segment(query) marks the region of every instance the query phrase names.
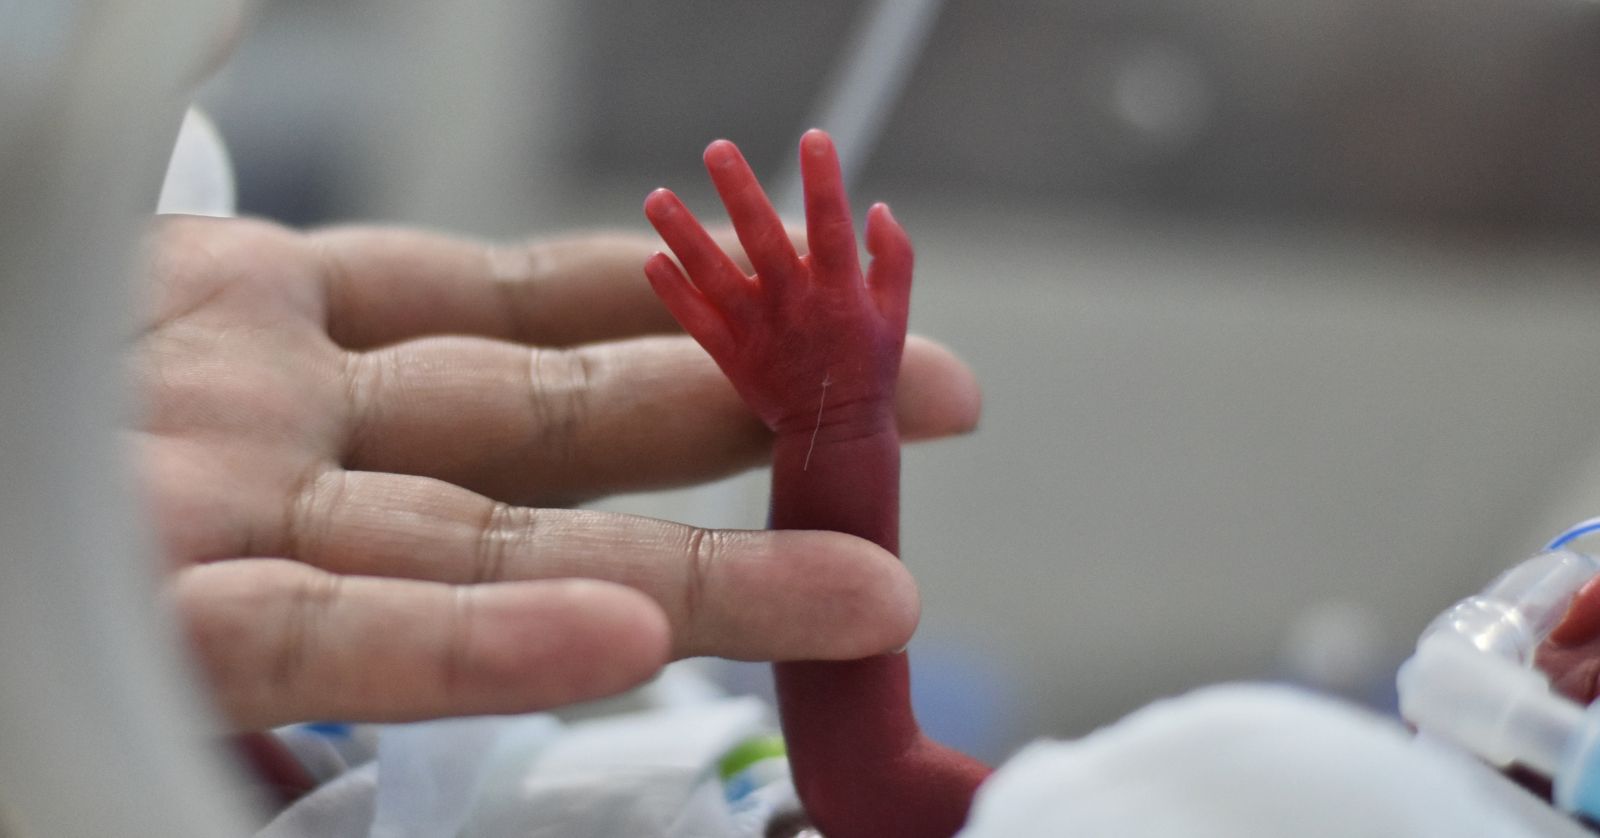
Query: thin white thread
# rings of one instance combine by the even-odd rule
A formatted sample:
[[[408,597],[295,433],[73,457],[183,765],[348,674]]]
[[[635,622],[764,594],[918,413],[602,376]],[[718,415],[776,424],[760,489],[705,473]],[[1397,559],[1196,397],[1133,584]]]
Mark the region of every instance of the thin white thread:
[[[809,467],[809,462],[813,453],[820,429],[827,389],[831,382],[831,378],[826,372],[822,385],[822,391],[816,423],[802,470],[806,471]]]

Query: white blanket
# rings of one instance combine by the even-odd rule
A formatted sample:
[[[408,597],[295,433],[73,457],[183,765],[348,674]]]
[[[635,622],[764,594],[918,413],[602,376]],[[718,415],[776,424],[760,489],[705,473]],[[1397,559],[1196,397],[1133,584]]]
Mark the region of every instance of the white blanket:
[[[1590,834],[1503,777],[1461,752],[1415,739],[1393,721],[1299,691],[1281,687],[1238,685],[1210,688],[1150,706],[1079,741],[1034,743],[1014,757],[982,787],[964,838],[1193,836],[1197,838],[1330,838],[1334,836],[1416,838],[1577,838]]]

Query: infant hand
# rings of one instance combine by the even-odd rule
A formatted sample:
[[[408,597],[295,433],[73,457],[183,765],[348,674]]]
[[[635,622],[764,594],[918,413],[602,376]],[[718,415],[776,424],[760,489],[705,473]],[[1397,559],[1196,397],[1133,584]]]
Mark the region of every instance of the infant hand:
[[[674,194],[664,189],[653,192],[644,205],[648,218],[681,261],[688,277],[664,254],[656,254],[645,266],[652,285],[679,321],[707,350],[751,409],[776,433],[860,435],[893,428],[892,405],[905,333],[913,257],[909,239],[884,205],[875,205],[867,216],[867,244],[874,258],[864,278],[859,265],[853,225],[834,147],[825,133],[813,129],[801,139],[800,156],[805,192],[809,255],[799,256],[747,163],[733,144],[722,139],[709,145],[703,158],[756,273],[748,277],[717,245]]]

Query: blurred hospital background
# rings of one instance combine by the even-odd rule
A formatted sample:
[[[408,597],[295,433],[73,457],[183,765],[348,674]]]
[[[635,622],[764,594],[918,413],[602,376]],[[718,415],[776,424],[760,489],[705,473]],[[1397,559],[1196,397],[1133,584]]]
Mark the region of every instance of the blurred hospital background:
[[[270,0],[201,98],[235,153],[242,210],[298,224],[386,218],[500,238],[595,226],[646,230],[638,205],[653,186],[672,185],[704,216],[717,216],[698,156],[713,137],[737,140],[765,180],[781,183],[799,133],[829,111],[873,10],[931,15],[849,163],[860,168],[854,198],[890,201],[918,244],[919,263],[912,329],[947,342],[974,365],[986,389],[984,424],[973,437],[911,448],[905,457],[904,554],[924,588],[924,621],[914,646],[920,705],[933,734],[994,758],[1035,735],[1077,735],[1158,697],[1225,679],[1290,679],[1387,708],[1394,668],[1430,617],[1536,549],[1561,526],[1600,511],[1600,4],[1569,0],[1204,0],[1015,0],[747,2]],[[755,473],[706,490],[607,500],[606,507],[718,526],[761,527],[766,478]]]

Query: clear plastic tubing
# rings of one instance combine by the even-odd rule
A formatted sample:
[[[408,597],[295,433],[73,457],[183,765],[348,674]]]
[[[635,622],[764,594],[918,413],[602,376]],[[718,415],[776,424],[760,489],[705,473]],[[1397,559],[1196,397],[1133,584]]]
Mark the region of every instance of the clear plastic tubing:
[[[1552,691],[1547,678],[1533,667],[1534,653],[1563,617],[1580,587],[1600,573],[1600,560],[1584,554],[1559,549],[1537,555],[1502,574],[1481,593],[1460,601],[1429,624],[1419,639],[1416,652],[1399,670],[1397,681],[1402,716],[1427,734],[1455,743],[1497,766],[1522,765],[1554,780],[1556,806],[1600,821],[1600,710],[1583,707]]]

